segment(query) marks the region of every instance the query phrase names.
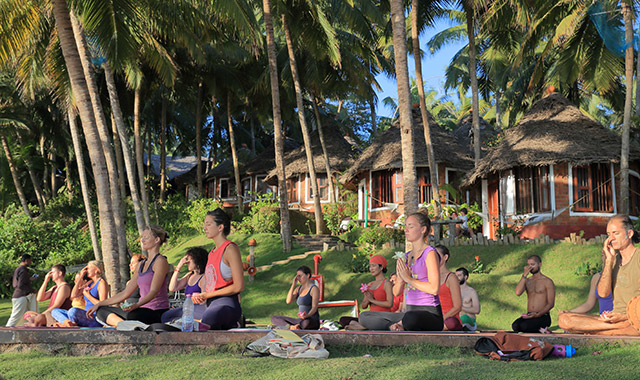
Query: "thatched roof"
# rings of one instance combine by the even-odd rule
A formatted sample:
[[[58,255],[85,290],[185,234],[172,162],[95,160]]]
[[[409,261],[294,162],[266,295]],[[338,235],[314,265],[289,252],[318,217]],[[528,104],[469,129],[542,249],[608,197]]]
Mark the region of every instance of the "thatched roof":
[[[345,170],[351,166],[359,152],[357,148],[346,140],[344,135],[337,126],[328,123],[327,125],[323,125],[323,133],[332,171],[341,171]],[[285,172],[289,178],[298,175],[308,172],[307,159],[304,146],[303,145],[285,155]],[[320,139],[317,130],[311,133],[312,150],[314,159],[314,165],[317,173],[326,173],[326,169]],[[275,168],[269,172],[265,180],[267,183],[274,184],[277,180],[277,173]]]
[[[167,178],[171,180],[188,172],[194,168],[197,164],[197,158],[194,156],[187,156],[183,157],[177,156],[166,156],[166,168]],[[161,159],[160,155],[152,154],[150,160],[153,173],[156,176],[160,176],[161,166]],[[143,153],[143,159],[146,164],[147,161],[147,154]],[[209,158],[202,157],[201,162],[205,163]]]
[[[367,148],[356,162],[339,180],[343,184],[351,181],[364,171],[371,171],[402,168],[402,153],[399,121],[396,121],[390,128],[375,139],[371,145]],[[468,148],[464,146],[451,134],[438,125],[429,113],[431,136],[436,163],[444,163],[452,168],[463,169],[471,169],[473,165],[473,159]],[[428,158],[425,143],[423,126],[419,109],[413,109],[415,165],[419,167],[428,167]]]
[[[592,163],[616,163],[620,161],[621,137],[613,131],[603,126],[586,115],[564,97],[556,93],[543,98],[534,104],[517,125],[505,131],[503,139],[480,160],[479,165],[464,179],[463,186],[469,185],[491,173],[519,166],[535,166],[550,165],[564,161],[572,165],[584,165]],[[632,145],[630,151],[630,159],[640,159],[640,151]]]
[[[244,167],[244,173],[248,175],[260,174],[267,173],[274,169],[276,165],[275,160],[275,146],[272,144],[266,149],[252,160],[248,162]],[[285,138],[284,143],[284,150],[285,154],[294,150],[301,145],[297,142],[289,138]]]
[[[460,120],[452,134],[465,146],[472,152],[474,152],[474,141],[472,119],[472,114],[467,114]],[[488,150],[487,146],[485,142],[496,137],[498,132],[486,121],[480,117],[479,120],[482,156],[484,156]]]
[[[207,179],[215,177],[233,177],[233,162],[231,158],[228,158],[217,164],[214,168],[213,168],[206,173],[204,178]],[[244,168],[247,162],[254,159],[256,156],[248,149],[243,147],[243,148],[238,149],[238,156],[240,172],[244,174]]]

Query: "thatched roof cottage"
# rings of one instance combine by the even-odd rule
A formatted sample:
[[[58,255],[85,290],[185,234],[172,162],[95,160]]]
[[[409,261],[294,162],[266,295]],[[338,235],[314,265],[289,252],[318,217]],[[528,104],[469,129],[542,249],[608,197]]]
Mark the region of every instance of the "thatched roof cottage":
[[[487,214],[484,223],[484,235],[495,238],[497,227],[525,221],[521,237],[532,238],[544,233],[553,238],[562,238],[573,232],[583,231],[586,238],[605,233],[607,219],[619,212],[619,166],[621,146],[621,137],[613,131],[596,122],[559,94],[551,94],[534,104],[517,125],[505,131],[503,139],[480,160],[479,165],[465,177],[464,184],[469,186],[482,182],[483,211]],[[636,146],[632,146],[630,156],[631,167],[630,178],[632,214],[638,215],[640,204],[640,178],[637,165],[640,153]]]
[[[303,211],[314,212],[312,188],[308,173],[307,159],[304,145],[301,146],[285,154],[285,172],[287,176],[287,187],[289,206]],[[334,123],[329,123],[323,126],[323,134],[334,181],[337,175],[352,166],[359,152],[355,145],[339,129]],[[330,201],[329,194],[329,185],[325,163],[317,129],[311,133],[312,148],[314,163],[319,189],[321,203],[326,203]],[[265,180],[269,185],[277,186],[277,173],[274,165],[273,169],[269,172]]]
[[[369,219],[380,220],[383,224],[392,224],[395,219],[403,213],[402,178],[402,154],[399,121],[395,122],[389,129],[376,138],[355,163],[339,180],[345,187],[358,190],[359,219],[364,219],[366,210]],[[437,167],[439,184],[457,184],[467,171],[473,167],[473,159],[469,150],[451,134],[438,125],[430,115],[431,135]],[[431,185],[423,127],[419,109],[413,109],[414,147],[420,199],[421,203],[430,202],[432,198]],[[464,198],[455,203],[468,200]],[[443,197],[449,197],[444,191]]]

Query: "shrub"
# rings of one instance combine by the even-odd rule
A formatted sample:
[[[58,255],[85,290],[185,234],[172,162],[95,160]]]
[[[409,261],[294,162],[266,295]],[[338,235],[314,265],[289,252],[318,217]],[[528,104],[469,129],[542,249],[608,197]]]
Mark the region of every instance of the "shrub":
[[[361,233],[356,242],[357,246],[370,246],[375,248],[379,248],[384,244],[394,239],[400,242],[403,238],[402,234],[403,234],[402,230],[377,226],[373,226],[371,227],[363,228]]]
[[[255,201],[250,202],[248,213],[244,216],[240,222],[234,222],[234,225],[239,231],[250,234],[255,233],[278,233],[280,229],[279,202],[271,194],[257,194]]]
[[[581,263],[576,269],[575,274],[579,276],[591,276],[597,273],[602,271],[602,266],[603,266],[601,261],[600,261],[596,263],[585,262]]]
[[[369,260],[373,254],[373,250],[368,248],[364,248],[354,253],[351,260],[350,264],[350,268],[351,272],[356,273],[369,273]]]
[[[357,218],[357,195],[353,192],[345,190],[342,194],[341,201],[334,204],[325,204],[323,207],[323,218],[327,227],[332,234],[337,236],[340,232],[340,226],[342,221],[348,217]]]
[[[186,211],[188,218],[188,225],[195,231],[202,231],[202,227],[204,222],[205,217],[208,211],[211,211],[222,207],[222,203],[212,198],[200,198],[195,200],[191,201]]]

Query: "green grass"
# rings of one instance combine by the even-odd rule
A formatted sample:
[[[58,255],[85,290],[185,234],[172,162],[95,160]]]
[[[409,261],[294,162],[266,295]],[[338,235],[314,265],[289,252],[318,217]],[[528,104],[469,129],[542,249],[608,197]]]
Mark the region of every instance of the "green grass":
[[[244,358],[240,356],[240,346],[234,346],[212,350],[203,350],[185,354],[110,356],[102,357],[55,355],[39,352],[0,354],[0,375],[6,379],[111,379],[151,379],[155,380],[204,379],[281,379],[285,378],[314,379],[466,379],[517,379],[546,377],[551,379],[600,378],[609,378],[613,373],[616,379],[637,379],[637,363],[640,358],[640,346],[601,346],[579,348],[575,357],[568,359],[552,359],[536,362],[515,362],[507,363],[490,361],[477,355],[470,349],[444,348],[431,345],[410,345],[403,347],[386,348],[344,345],[327,347],[331,356],[326,360],[301,359],[291,360],[272,357]],[[597,349],[603,351],[599,356],[591,354]]]

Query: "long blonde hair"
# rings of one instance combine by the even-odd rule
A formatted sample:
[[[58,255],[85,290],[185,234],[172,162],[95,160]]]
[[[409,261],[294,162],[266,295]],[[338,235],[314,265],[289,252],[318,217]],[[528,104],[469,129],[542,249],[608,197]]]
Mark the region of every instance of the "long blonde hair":
[[[101,278],[103,278],[104,270],[104,266],[102,262],[103,261],[97,260],[90,260],[87,265],[89,265],[93,266],[99,270],[100,271],[99,276]]]

